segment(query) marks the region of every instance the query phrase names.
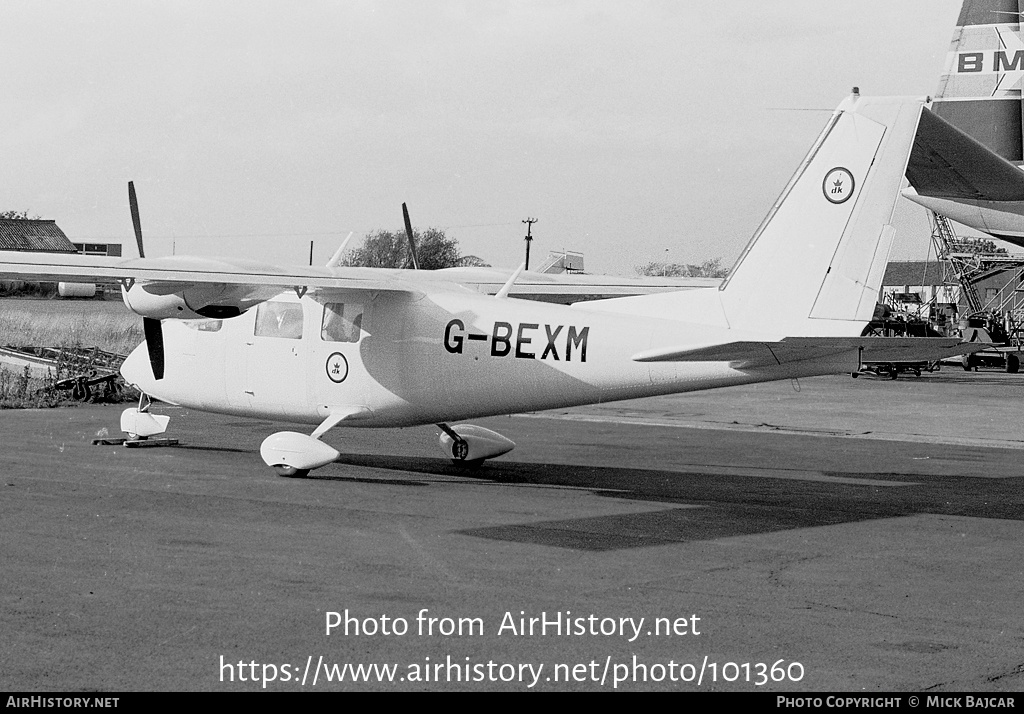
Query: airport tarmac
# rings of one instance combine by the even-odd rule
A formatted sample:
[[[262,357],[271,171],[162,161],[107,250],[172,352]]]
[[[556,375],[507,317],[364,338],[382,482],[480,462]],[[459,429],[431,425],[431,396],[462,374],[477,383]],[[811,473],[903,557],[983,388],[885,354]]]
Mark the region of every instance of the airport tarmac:
[[[569,690],[1010,692],[1024,690],[1024,627],[1019,613],[1024,569],[1023,375],[949,369],[894,381],[835,376],[476,421],[517,441],[517,450],[467,475],[441,456],[432,427],[397,430],[334,430],[325,438],[344,455],[305,479],[280,478],[257,455],[262,438],[285,425],[164,407],[179,447],[138,449],[90,445],[96,436],[117,436],[120,405],[0,412],[4,472],[0,484],[0,599],[0,689],[37,691],[250,690],[288,690]],[[326,634],[327,613],[347,611],[351,621]],[[360,683],[344,665],[378,665]]]

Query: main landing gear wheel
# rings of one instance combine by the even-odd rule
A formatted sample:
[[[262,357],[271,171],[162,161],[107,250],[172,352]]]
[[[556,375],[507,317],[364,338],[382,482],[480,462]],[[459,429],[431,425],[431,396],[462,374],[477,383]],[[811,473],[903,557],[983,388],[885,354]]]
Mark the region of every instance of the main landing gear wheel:
[[[1005,359],[1005,368],[1007,373],[1018,373],[1020,370],[1020,358],[1016,355],[1011,353],[1007,353]]]
[[[284,477],[303,478],[309,475],[309,469],[300,469],[282,464],[273,465],[273,468],[278,475]]]
[[[439,440],[440,447],[456,467],[467,470],[479,468],[485,460],[500,456],[511,450],[515,445],[512,441],[495,432],[476,425],[462,424],[453,427],[445,423],[436,424],[442,431]]]
[[[468,470],[474,470],[479,468],[485,460],[484,458],[466,459],[469,451],[469,443],[463,438],[456,433],[457,438],[451,445],[452,463],[457,467]]]

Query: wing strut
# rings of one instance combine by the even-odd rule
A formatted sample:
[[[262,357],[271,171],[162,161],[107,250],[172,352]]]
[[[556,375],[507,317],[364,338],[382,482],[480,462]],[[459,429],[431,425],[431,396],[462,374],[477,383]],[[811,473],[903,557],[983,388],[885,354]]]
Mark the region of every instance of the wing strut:
[[[517,278],[518,278],[525,268],[525,261],[514,272],[499,291],[495,295],[496,298],[501,299],[507,298],[510,291],[514,285]]]

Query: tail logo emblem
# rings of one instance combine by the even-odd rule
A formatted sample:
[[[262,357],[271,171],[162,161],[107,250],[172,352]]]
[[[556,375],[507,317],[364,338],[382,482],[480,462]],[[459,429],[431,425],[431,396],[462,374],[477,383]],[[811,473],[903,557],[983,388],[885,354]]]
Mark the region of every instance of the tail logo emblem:
[[[825,198],[834,204],[841,204],[848,200],[852,195],[854,190],[855,184],[854,178],[848,169],[837,167],[829,171],[825,176],[822,187]]]

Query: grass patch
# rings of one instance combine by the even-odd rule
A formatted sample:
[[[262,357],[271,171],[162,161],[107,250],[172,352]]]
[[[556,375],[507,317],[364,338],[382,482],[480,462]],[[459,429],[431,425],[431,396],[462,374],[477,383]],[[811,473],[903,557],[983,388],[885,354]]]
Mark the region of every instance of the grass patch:
[[[66,347],[97,347],[106,352],[127,355],[143,341],[142,320],[119,302],[90,300],[0,299],[0,346],[57,348]],[[0,408],[40,408],[74,404],[72,389],[61,389],[56,386],[64,380],[80,376],[64,366],[49,371],[45,377],[32,376],[32,370],[0,365]],[[90,401],[108,401],[123,402],[137,400],[138,392],[123,385],[118,378],[120,388],[113,394],[99,386],[92,387]]]
[[[78,375],[72,375],[64,369],[48,370],[45,376],[34,376],[29,367],[20,370],[0,364],[0,409],[43,408],[74,405],[83,401],[113,403],[133,402],[139,400],[139,392],[135,388],[125,385],[119,375],[110,386],[92,385],[89,389],[88,398],[76,389],[69,378]]]
[[[72,403],[70,391],[56,389],[57,377],[50,372],[44,378],[33,377],[28,367],[20,371],[0,365],[0,409],[11,408],[44,408],[60,406]]]
[[[19,372],[7,369],[4,365],[0,365],[0,408],[31,408],[39,406],[58,406],[53,403],[37,404],[38,399],[35,394],[44,386],[39,381],[31,376],[30,368],[26,367],[23,372]]]
[[[98,347],[104,351],[127,355],[143,341],[142,319],[119,303],[107,301],[32,300],[0,300],[0,345],[44,347]]]

